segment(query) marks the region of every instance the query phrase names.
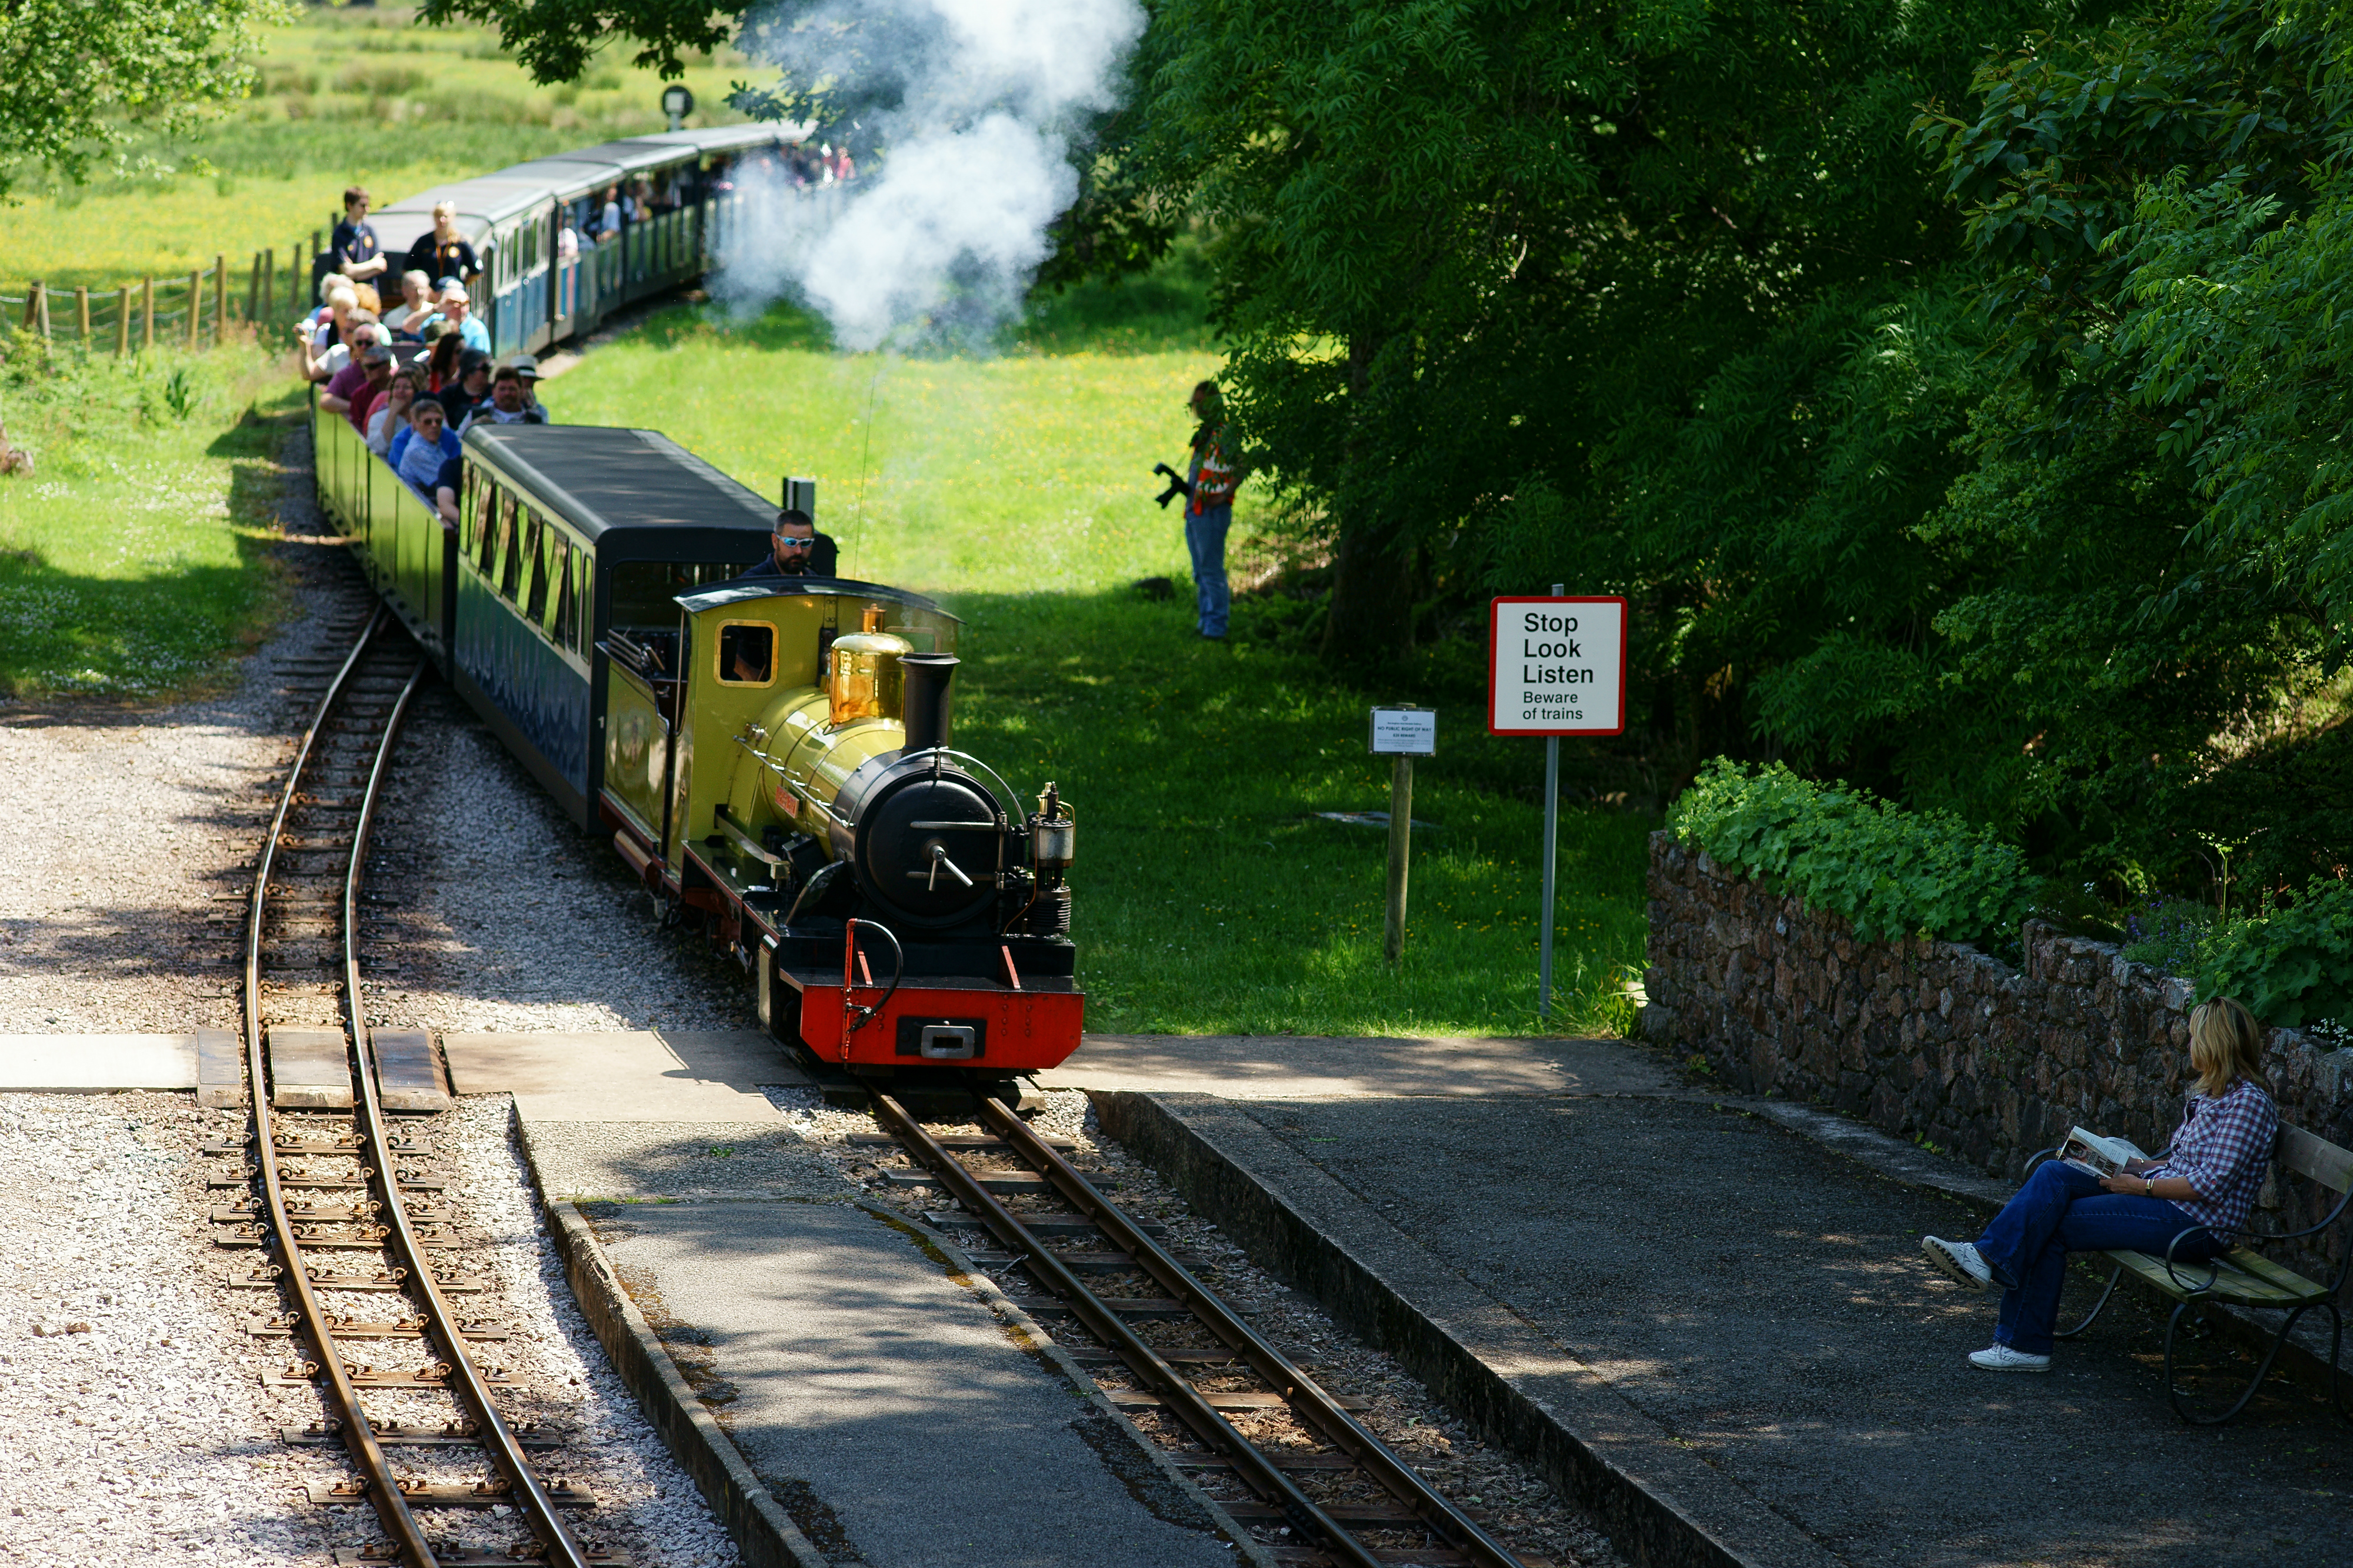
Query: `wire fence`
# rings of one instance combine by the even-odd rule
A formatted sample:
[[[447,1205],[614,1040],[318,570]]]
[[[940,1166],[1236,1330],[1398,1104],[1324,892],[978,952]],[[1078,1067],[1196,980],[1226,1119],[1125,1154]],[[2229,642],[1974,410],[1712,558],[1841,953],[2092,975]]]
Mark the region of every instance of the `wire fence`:
[[[86,352],[126,356],[159,346],[179,347],[193,352],[218,346],[234,337],[253,337],[269,326],[293,321],[307,310],[307,288],[320,240],[314,232],[307,247],[298,241],[282,267],[274,247],[254,253],[249,268],[233,270],[226,255],[216,255],[211,266],[168,277],[147,276],[107,289],[50,288],[37,279],[14,294],[0,290],[0,322],[48,342],[78,344]]]

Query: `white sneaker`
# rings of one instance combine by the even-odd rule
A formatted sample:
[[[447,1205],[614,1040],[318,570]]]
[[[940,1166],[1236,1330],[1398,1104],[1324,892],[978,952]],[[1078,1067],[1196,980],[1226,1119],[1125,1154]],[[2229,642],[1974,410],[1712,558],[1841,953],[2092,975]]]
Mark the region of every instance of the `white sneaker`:
[[[1997,1343],[1986,1349],[1973,1352],[1967,1358],[1972,1365],[1983,1370],[2022,1373],[2048,1373],[2051,1362],[2050,1356],[2021,1352],[2005,1344]]]
[[[1974,1290],[1984,1291],[1993,1285],[1992,1271],[1980,1257],[1973,1243],[1946,1241],[1934,1236],[1924,1237],[1923,1249],[1930,1261],[1957,1282]]]

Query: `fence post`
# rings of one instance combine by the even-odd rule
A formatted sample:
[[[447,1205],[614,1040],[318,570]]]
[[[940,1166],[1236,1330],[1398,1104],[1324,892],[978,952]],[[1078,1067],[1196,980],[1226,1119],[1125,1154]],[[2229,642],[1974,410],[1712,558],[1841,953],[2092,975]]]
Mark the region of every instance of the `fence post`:
[[[90,295],[87,286],[77,286],[75,292],[79,339],[86,352],[92,333]]]
[[[133,286],[126,283],[120,289],[115,353],[118,358],[128,356],[130,350],[130,326],[133,310]]]
[[[30,331],[37,327],[40,313],[40,303],[44,289],[43,281],[36,279],[29,282],[25,302],[22,326]]]
[[[225,254],[216,253],[214,267],[214,346],[217,348],[225,343],[228,321],[227,298],[227,270]]]
[[[263,263],[261,277],[261,312],[259,320],[275,325],[274,292],[275,256],[274,247],[267,247],[262,254]]]
[[[155,307],[154,279],[151,275],[142,279],[142,321],[141,348],[142,353],[153,348],[154,343]]]
[[[258,322],[263,258],[262,253],[257,252],[254,257],[248,285],[246,317],[247,323],[251,326]]]
[[[186,289],[187,318],[185,327],[185,348],[192,352],[198,348],[202,298],[201,293],[201,271],[193,270],[188,276]]]

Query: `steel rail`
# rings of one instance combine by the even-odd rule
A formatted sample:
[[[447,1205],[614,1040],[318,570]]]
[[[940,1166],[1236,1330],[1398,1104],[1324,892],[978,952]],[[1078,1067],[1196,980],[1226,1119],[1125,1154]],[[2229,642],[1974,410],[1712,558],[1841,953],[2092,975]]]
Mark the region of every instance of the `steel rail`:
[[[1140,1268],[1241,1357],[1299,1415],[1415,1512],[1425,1525],[1484,1568],[1520,1568],[1519,1559],[1463,1513],[1356,1420],[1310,1376],[1233,1312],[1092,1184],[1004,1103],[986,1095],[980,1098],[981,1121],[1039,1172],[1111,1241],[1129,1253]]]
[[[470,1413],[482,1443],[512,1482],[511,1499],[549,1552],[548,1561],[566,1568],[590,1568],[590,1559],[560,1521],[555,1504],[527,1461],[521,1441],[491,1400],[489,1386],[471,1359],[468,1343],[408,1218],[388,1152],[391,1142],[377,1088],[372,1046],[362,1000],[357,906],[373,822],[395,736],[428,667],[420,659],[392,709],[363,795],[353,834],[343,899],[344,1000],[352,1040],[363,1135],[387,1156],[377,1160],[375,1178],[395,1256],[425,1298],[428,1331],[441,1344],[450,1388]]]
[[[1056,1255],[888,1094],[872,1094],[877,1119],[1008,1247],[1019,1253],[1042,1283],[1065,1300],[1081,1321],[1119,1356],[1207,1446],[1231,1462],[1240,1477],[1266,1501],[1278,1507],[1293,1527],[1354,1568],[1377,1568],[1382,1560],[1335,1521],[1285,1473],[1239,1432],[1195,1386],[1078,1279]]]
[[[379,606],[332,679],[301,739],[259,858],[250,901],[244,971],[246,1056],[263,1201],[301,1322],[320,1359],[345,1442],[366,1481],[367,1496],[408,1568],[435,1568],[435,1557],[369,1422],[311,1280],[285,1201],[278,1163],[260,1014],[259,972],[267,904],[278,848],[309,765],[316,739],[343,699],[352,674],[388,621],[388,612]]]

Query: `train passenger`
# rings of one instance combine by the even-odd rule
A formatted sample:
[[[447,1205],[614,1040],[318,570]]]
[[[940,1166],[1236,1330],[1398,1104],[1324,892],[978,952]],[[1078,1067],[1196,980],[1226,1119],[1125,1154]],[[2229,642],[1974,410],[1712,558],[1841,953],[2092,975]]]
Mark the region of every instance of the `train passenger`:
[[[471,285],[481,275],[476,253],[457,226],[457,210],[453,202],[437,202],[432,210],[433,228],[412,245],[406,259],[406,268],[426,273],[429,279],[437,281],[455,278],[460,285]]]
[[[492,344],[487,328],[470,313],[470,294],[463,283],[444,280],[439,306],[427,321],[446,321],[455,326],[467,345],[488,353]]]
[[[511,364],[500,366],[491,376],[490,401],[473,406],[459,424],[458,434],[460,438],[475,425],[547,424],[545,413],[529,401],[528,391],[518,370]]]
[[[400,281],[403,302],[382,314],[381,322],[401,337],[413,341],[418,340],[420,328],[438,307],[438,301],[432,286],[432,279],[426,271],[412,268],[402,275]]]
[[[772,554],[738,575],[735,581],[802,576],[833,577],[837,574],[838,551],[835,541],[817,531],[811,516],[797,508],[780,511],[772,531]]]
[[[333,347],[343,342],[353,312],[358,310],[356,290],[345,279],[332,279],[323,290],[322,306],[294,327],[301,376],[307,381],[324,381],[333,371],[322,368],[320,362]]]
[[[327,373],[322,404],[331,411],[348,415],[351,399],[365,381],[364,366],[359,358],[370,348],[380,344],[384,334],[374,318],[362,311],[352,313],[344,342],[329,349],[316,363]]]
[[[620,237],[622,224],[621,192],[618,184],[607,186],[600,206],[588,230],[589,237],[599,246],[612,244]]]
[[[553,416],[539,400],[535,387],[543,378],[536,357],[527,353],[520,353],[512,357],[511,363],[522,381],[524,395],[527,405],[539,411],[543,417],[543,422],[553,423]]]
[[[462,424],[467,416],[478,405],[488,400],[491,395],[491,356],[480,350],[466,347],[460,350],[457,363],[456,379],[442,387],[437,395],[444,409],[446,421],[453,428]]]
[[[437,396],[457,384],[461,374],[462,357],[467,352],[460,336],[445,322],[436,321],[426,327],[423,336],[428,346],[426,366],[427,381],[424,391]]]
[[[364,187],[353,186],[344,191],[344,218],[333,230],[329,249],[337,273],[354,281],[373,278],[385,271],[390,259],[382,253],[374,227],[365,221],[372,199]]]
[[[378,457],[386,458],[396,432],[407,426],[409,410],[422,393],[422,374],[414,368],[401,370],[392,377],[369,418],[365,437],[366,446]]]
[[[364,437],[368,422],[382,400],[396,368],[396,355],[391,348],[382,343],[373,343],[359,354],[359,364],[364,382],[350,395],[346,416],[355,430]]]
[[[442,405],[431,399],[419,399],[411,406],[409,428],[396,437],[388,457],[398,475],[421,497],[430,500],[444,461],[461,456],[457,437],[448,429]]]
[[[449,458],[443,462],[436,477],[433,493],[437,510],[445,531],[456,533],[459,524],[459,500],[463,482],[463,462],[461,458]]]

